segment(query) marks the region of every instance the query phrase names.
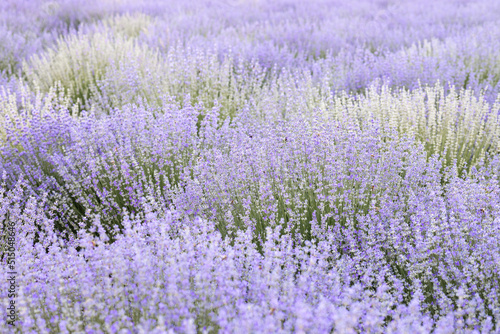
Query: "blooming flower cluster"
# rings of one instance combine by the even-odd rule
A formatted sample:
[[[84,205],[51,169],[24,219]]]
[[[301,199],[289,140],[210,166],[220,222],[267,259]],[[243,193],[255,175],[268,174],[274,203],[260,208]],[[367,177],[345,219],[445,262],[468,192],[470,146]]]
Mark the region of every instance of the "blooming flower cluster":
[[[496,1],[351,1],[179,1],[6,1],[0,4],[0,41],[7,41],[0,51],[0,303],[8,318],[0,323],[0,332],[177,333],[431,333],[487,333],[500,331],[500,72],[498,51],[500,10]]]

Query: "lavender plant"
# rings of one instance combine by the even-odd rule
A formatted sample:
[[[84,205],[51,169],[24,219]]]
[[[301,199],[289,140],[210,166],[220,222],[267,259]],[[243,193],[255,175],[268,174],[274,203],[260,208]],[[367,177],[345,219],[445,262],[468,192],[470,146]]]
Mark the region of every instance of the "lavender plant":
[[[193,109],[188,117],[189,109],[179,109],[174,106],[156,118],[154,113],[141,109],[130,109],[115,113],[112,117],[99,120],[92,114],[75,118],[67,111],[59,111],[44,115],[39,113],[32,116],[28,131],[22,127],[18,130],[8,134],[9,145],[3,152],[3,166],[8,169],[11,185],[20,175],[25,175],[35,195],[40,196],[43,191],[48,191],[53,204],[57,202],[58,212],[62,220],[62,227],[66,225],[74,231],[78,230],[77,219],[88,215],[92,212],[104,214],[109,225],[120,225],[122,209],[126,208],[131,212],[138,214],[142,197],[153,197],[159,204],[168,205],[170,194],[182,185],[184,169],[188,167],[197,149],[196,129],[197,115]],[[22,146],[20,155],[17,146]]]
[[[31,60],[29,66],[26,62],[24,70],[27,79],[34,87],[47,92],[58,82],[65,90],[65,95],[69,97],[73,103],[82,105],[84,109],[90,110],[92,98],[99,95],[98,84],[104,77],[111,64],[117,67],[127,66],[126,62],[140,65],[137,69],[144,78],[158,70],[158,61],[157,56],[153,51],[138,45],[131,39],[125,38],[119,35],[109,36],[105,33],[97,33],[90,35],[72,35],[64,40],[59,41],[56,49],[50,50],[42,56],[36,56]],[[128,79],[125,84],[134,84],[134,77]],[[118,95],[124,92],[118,91]]]
[[[459,94],[451,92],[446,94],[444,88],[439,84],[433,87],[420,88],[410,92],[403,90],[393,92],[385,86],[380,89],[372,87],[368,90],[366,98],[359,98],[355,101],[351,98],[336,99],[341,106],[348,105],[347,110],[351,117],[362,120],[373,118],[380,120],[382,128],[391,129],[397,129],[399,133],[406,134],[414,137],[423,144],[429,157],[435,154],[442,156],[444,166],[456,165],[460,169],[466,169],[477,164],[488,153],[495,155],[499,153],[500,133],[500,124],[498,102],[490,104],[485,101],[484,96],[476,98],[472,90],[462,90]],[[339,113],[339,107],[328,112]],[[340,114],[335,117],[344,117]]]

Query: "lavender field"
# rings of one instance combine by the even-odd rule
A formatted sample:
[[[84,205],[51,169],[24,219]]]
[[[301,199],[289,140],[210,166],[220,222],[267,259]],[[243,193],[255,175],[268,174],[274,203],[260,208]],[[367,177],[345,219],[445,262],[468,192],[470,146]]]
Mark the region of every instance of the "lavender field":
[[[500,0],[163,0],[1,0],[0,5],[0,333],[500,333]]]

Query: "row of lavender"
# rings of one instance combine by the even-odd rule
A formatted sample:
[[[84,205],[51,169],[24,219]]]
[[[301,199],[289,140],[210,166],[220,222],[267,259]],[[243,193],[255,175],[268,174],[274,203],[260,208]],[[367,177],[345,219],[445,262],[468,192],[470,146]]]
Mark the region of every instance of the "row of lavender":
[[[453,177],[447,189],[449,195],[444,198],[433,193],[438,187],[426,192],[422,201],[412,197],[408,202],[415,214],[410,222],[395,218],[385,222],[372,210],[356,227],[352,221],[343,228],[339,225],[328,227],[316,219],[311,222],[313,242],[286,234],[279,226],[266,228],[267,239],[257,249],[252,229],[241,230],[233,239],[223,239],[213,224],[197,219],[187,221],[175,213],[165,212],[160,215],[153,212],[150,206],[145,206],[145,219],[135,219],[125,216],[123,233],[110,245],[97,216],[93,223],[100,235],[82,232],[68,243],[55,234],[53,220],[47,219],[42,202],[31,199],[23,213],[17,203],[25,196],[21,184],[2,201],[1,211],[19,224],[18,269],[22,274],[17,280],[21,287],[17,301],[21,320],[17,325],[18,332],[60,333],[79,332],[109,333],[128,332],[146,333],[249,332],[286,333],[290,332],[345,333],[367,332],[374,333],[433,333],[493,332],[499,319],[498,304],[498,202],[494,223],[491,210],[481,217],[465,207],[464,200],[480,193],[478,180]],[[5,291],[8,276],[1,272],[1,288]],[[32,226],[35,221],[42,227],[37,230]],[[404,216],[407,212],[399,210],[395,215]],[[380,209],[386,212],[390,209],[388,204]],[[457,215],[450,221],[445,215]],[[498,183],[494,187],[498,198]]]
[[[487,332],[497,330],[500,317],[500,260],[499,107],[496,100],[497,71],[494,3],[485,1],[457,3],[435,1],[423,4],[358,1],[351,5],[317,0],[306,8],[301,2],[217,1],[158,4],[151,2],[40,2],[37,17],[30,17],[36,2],[4,2],[6,13],[16,13],[31,21],[25,41],[36,42],[32,50],[24,49],[4,70],[4,88],[0,94],[0,168],[2,175],[0,221],[15,224],[18,320],[15,328],[2,322],[0,329],[22,332],[275,332]],[[0,270],[2,305],[8,305],[9,272]],[[10,36],[23,33],[13,20],[6,20]],[[9,240],[4,232],[1,246],[4,253]]]
[[[284,67],[310,71],[316,81],[327,85],[328,90],[361,92],[375,80],[379,80],[393,87],[406,87],[411,89],[427,84],[433,85],[438,81],[445,85],[485,92],[488,101],[494,102],[499,90],[499,30],[498,20],[499,4],[495,1],[404,1],[392,4],[388,1],[362,0],[352,2],[338,1],[321,1],[305,2],[285,0],[269,2],[258,0],[171,1],[159,4],[154,1],[83,1],[79,0],[39,1],[2,1],[0,13],[3,24],[0,33],[0,69],[3,73],[2,81],[6,83],[39,75],[43,76],[37,84],[45,91],[67,71],[66,76],[78,76],[80,71],[90,71],[92,79],[84,85],[92,84],[101,90],[100,81],[109,64],[132,77],[136,58],[129,59],[123,56],[123,38],[161,55],[163,60],[172,58],[185,59],[187,54],[203,54],[207,57],[214,56],[220,60],[254,62],[269,72],[275,66],[279,72]],[[105,34],[112,30],[111,40],[98,41],[91,36],[97,32]],[[77,43],[74,36],[76,31],[87,36]],[[82,47],[87,49],[83,55],[77,51]],[[184,64],[173,62],[170,66],[179,67]],[[46,59],[47,63],[36,61],[39,57]],[[200,59],[188,59],[199,64]],[[111,46],[101,47],[109,42]]]

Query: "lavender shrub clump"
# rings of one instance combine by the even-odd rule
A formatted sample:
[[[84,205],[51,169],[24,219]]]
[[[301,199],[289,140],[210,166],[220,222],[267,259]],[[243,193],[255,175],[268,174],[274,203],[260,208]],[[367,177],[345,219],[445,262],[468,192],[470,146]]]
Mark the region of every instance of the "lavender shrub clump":
[[[499,7],[496,1],[307,1],[122,1],[107,0],[7,1],[0,6],[0,125],[0,306],[15,316],[2,315],[0,333],[28,333],[491,333],[500,332],[500,190]]]

